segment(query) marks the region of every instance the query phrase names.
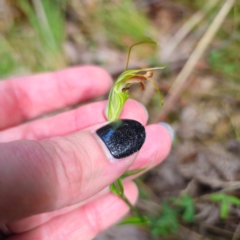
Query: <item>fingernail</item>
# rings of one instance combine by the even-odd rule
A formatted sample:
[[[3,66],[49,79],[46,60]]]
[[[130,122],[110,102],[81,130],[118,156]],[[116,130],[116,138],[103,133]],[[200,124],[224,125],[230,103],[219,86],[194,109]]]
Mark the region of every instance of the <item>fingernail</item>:
[[[140,150],[146,138],[146,134],[144,126],[140,123],[134,120],[121,119],[110,123],[102,127],[96,131],[97,135],[99,136],[106,146],[114,158],[119,159],[127,157]]]
[[[157,124],[159,124],[165,128],[168,132],[172,140],[173,141],[175,137],[175,134],[173,129],[168,123],[164,122],[160,122]]]

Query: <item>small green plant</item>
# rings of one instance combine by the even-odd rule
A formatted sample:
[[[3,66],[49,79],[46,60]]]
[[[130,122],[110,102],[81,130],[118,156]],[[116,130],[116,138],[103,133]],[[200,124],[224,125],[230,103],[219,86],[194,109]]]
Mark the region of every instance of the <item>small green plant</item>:
[[[129,207],[135,215],[135,216],[127,218],[119,224],[127,224],[144,225],[149,227],[153,236],[163,236],[168,235],[177,230],[178,226],[178,219],[181,217],[186,222],[190,222],[193,220],[194,212],[194,207],[193,203],[192,198],[187,195],[184,195],[179,198],[172,199],[170,203],[164,202],[157,217],[148,217],[141,214],[129,201],[124,194],[124,190],[122,182],[123,179],[129,176],[137,174],[147,169],[147,167],[145,168],[139,169],[125,172],[123,175],[110,185],[110,190],[115,194],[121,198]],[[151,79],[153,74],[153,70],[159,69],[163,69],[163,67],[150,68],[146,68],[138,70],[128,70],[128,65],[131,51],[133,47],[140,44],[147,43],[155,44],[157,43],[149,39],[148,41],[137,43],[131,46],[129,50],[127,62],[126,66],[126,70],[119,76],[110,92],[108,101],[105,113],[108,120],[110,121],[114,121],[118,119],[123,108],[125,103],[129,97],[129,89],[132,84],[140,83],[143,91],[145,87],[144,83],[147,81],[151,82],[157,90],[160,96],[160,100],[163,105],[163,99],[160,91],[155,83]]]
[[[227,195],[223,193],[214,193],[210,195],[210,200],[214,201],[212,202],[216,202],[220,203],[220,216],[222,219],[226,219],[228,217],[230,208],[233,205],[240,206],[240,199],[236,197],[229,195]]]
[[[153,70],[162,69],[165,67],[147,68],[136,70],[128,70],[128,64],[131,51],[132,47],[144,43],[151,43],[156,44],[156,42],[152,41],[146,41],[144,42],[136,43],[130,47],[128,57],[126,68],[126,69],[117,79],[113,87],[110,92],[109,97],[108,103],[106,109],[106,116],[109,121],[114,121],[118,119],[121,112],[125,103],[129,97],[129,91],[128,91],[131,85],[138,83],[140,83],[143,91],[145,88],[145,83],[146,81],[150,81],[154,86],[158,92],[160,96],[161,103],[163,103],[163,99],[161,93],[156,84],[156,83],[151,80],[151,78],[153,75]]]
[[[153,72],[151,71],[158,69],[163,69],[163,67],[152,68],[148,68],[137,70],[128,70],[128,65],[131,51],[134,46],[145,43],[158,44],[152,40],[148,40],[148,41],[136,43],[130,47],[127,60],[126,69],[118,78],[115,83],[110,92],[108,101],[107,106],[105,112],[106,116],[109,121],[114,121],[118,119],[123,108],[125,103],[129,97],[129,89],[132,84],[140,83],[143,91],[144,89],[144,81],[150,81],[154,86],[157,90],[160,95],[161,101],[162,103],[162,96],[160,91],[155,83],[151,79]],[[110,190],[124,201],[136,215],[136,217],[125,220],[129,223],[140,224],[146,224],[149,220],[139,212],[127,199],[124,194],[124,189],[122,183],[122,179],[128,176],[134,175],[145,170],[147,168],[142,168],[144,169],[140,169],[132,171],[127,171],[122,177],[118,179],[110,185]]]
[[[149,224],[149,228],[152,236],[156,237],[161,236],[166,236],[170,235],[175,232],[178,228],[179,225],[178,220],[177,212],[166,202],[163,202],[161,209],[157,217],[149,217],[150,222]]]
[[[177,198],[174,198],[168,201],[163,202],[158,213],[157,213],[155,217],[151,216],[150,218],[149,216],[149,228],[152,236],[156,237],[160,236],[165,237],[163,236],[168,236],[172,234],[176,231],[178,230],[179,224],[180,219],[184,222],[189,223],[194,221],[194,216],[195,212],[194,203],[193,199],[188,195],[185,194]]]
[[[173,202],[173,203],[176,208],[176,209],[181,216],[182,220],[184,220],[186,222],[192,222],[194,219],[194,211],[195,213],[194,207],[194,203],[193,198],[186,194],[184,194],[178,198],[174,199]]]

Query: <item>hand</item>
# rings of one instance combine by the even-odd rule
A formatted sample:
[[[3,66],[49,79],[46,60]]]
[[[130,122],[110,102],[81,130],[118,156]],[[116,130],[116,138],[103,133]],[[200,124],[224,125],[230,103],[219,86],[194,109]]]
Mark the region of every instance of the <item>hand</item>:
[[[111,79],[105,71],[97,67],[86,66],[68,69],[57,72],[19,78],[0,82],[0,222],[0,233],[12,240],[50,239],[55,240],[65,239],[69,240],[78,239],[84,240],[91,239],[101,231],[116,222],[126,214],[128,209],[124,202],[116,196],[109,192],[108,186],[128,169],[136,169],[146,166],[154,159],[153,166],[161,162],[169,153],[171,142],[171,138],[166,128],[158,124],[146,126],[146,139],[141,151],[129,155],[120,159],[114,159],[96,132],[96,130],[107,124],[104,114],[106,101],[94,102],[54,115],[46,115],[41,118],[35,119],[42,115],[107,93],[111,86]],[[121,115],[122,119],[133,119],[145,125],[147,121],[147,114],[142,105],[130,99],[126,104]],[[124,183],[126,195],[131,202],[136,202],[138,192],[134,183],[129,180]]]

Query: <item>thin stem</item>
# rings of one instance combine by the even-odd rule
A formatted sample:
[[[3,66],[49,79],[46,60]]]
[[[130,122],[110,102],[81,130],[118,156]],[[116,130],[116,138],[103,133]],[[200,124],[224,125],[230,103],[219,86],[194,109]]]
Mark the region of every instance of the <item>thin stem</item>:
[[[237,35],[237,26],[238,28],[237,24],[238,10],[236,6],[234,6],[233,11],[234,11],[233,22],[233,34],[234,40],[238,40]]]
[[[127,61],[126,65],[126,69],[124,70],[128,70],[128,68],[130,56],[131,51],[134,46],[147,43],[152,44],[159,44],[157,42],[150,40],[149,41],[145,41],[139,42],[134,44],[129,48]]]
[[[145,220],[144,216],[140,213],[138,209],[134,207],[128,199],[127,199],[125,195],[121,196],[119,196],[129,207],[131,211],[135,213],[140,219],[141,217],[141,220]]]
[[[144,216],[136,209],[126,197],[124,194],[124,189],[122,184],[122,180],[123,179],[119,178],[117,180],[110,185],[110,189],[112,192],[113,193],[119,197],[125,202],[132,212],[134,212],[136,215],[137,216],[144,222],[145,220]]]

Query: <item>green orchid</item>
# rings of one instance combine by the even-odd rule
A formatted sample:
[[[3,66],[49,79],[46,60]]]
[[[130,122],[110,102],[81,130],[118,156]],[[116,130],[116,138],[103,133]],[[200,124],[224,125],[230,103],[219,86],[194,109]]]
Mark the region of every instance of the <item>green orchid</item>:
[[[133,47],[140,44],[146,43],[150,43],[157,44],[156,42],[152,41],[146,41],[148,42],[143,42],[137,43],[131,46],[129,50],[127,63],[126,68],[126,69],[117,79],[115,83],[110,92],[108,101],[107,106],[105,110],[105,114],[108,120],[110,121],[114,121],[118,119],[120,115],[125,103],[129,97],[129,89],[131,85],[135,84],[140,83],[142,90],[145,90],[145,82],[150,81],[158,92],[159,94],[161,103],[163,104],[163,98],[161,93],[156,83],[151,79],[153,75],[153,70],[163,69],[164,67],[147,68],[135,70],[128,70],[128,64],[131,51],[132,47]]]
[[[163,104],[163,100],[162,95],[156,84],[151,78],[153,75],[153,70],[162,69],[165,67],[157,67],[155,68],[148,68],[137,70],[127,70],[125,71],[119,76],[110,92],[109,97],[108,103],[105,112],[106,116],[109,121],[114,121],[118,119],[123,108],[125,103],[129,97],[129,89],[131,85],[138,83],[140,83],[142,90],[145,90],[145,83],[146,81],[150,81],[154,86],[158,92],[160,96],[160,100]]]
[[[161,93],[156,83],[151,79],[153,75],[153,71],[159,69],[163,69],[164,67],[147,68],[135,70],[128,70],[128,66],[131,50],[134,46],[145,43],[149,43],[158,44],[151,40],[148,41],[137,43],[131,46],[128,53],[128,57],[126,66],[126,70],[118,77],[115,83],[110,92],[108,102],[105,111],[106,118],[110,121],[114,121],[118,120],[123,108],[125,103],[129,97],[129,89],[131,85],[135,84],[140,83],[142,90],[146,89],[145,88],[145,82],[150,81],[155,87],[159,94],[161,103],[163,104],[163,98]],[[123,175],[110,185],[110,189],[113,193],[121,198],[129,207],[135,214],[137,216],[126,219],[122,224],[128,223],[137,224],[148,224],[148,219],[139,212],[129,201],[124,194],[124,190],[122,180],[126,177],[140,173],[147,169],[148,167],[144,168],[125,172]]]

